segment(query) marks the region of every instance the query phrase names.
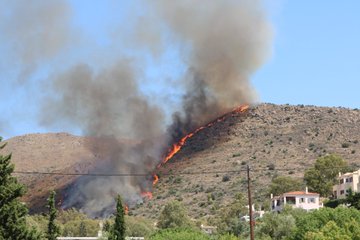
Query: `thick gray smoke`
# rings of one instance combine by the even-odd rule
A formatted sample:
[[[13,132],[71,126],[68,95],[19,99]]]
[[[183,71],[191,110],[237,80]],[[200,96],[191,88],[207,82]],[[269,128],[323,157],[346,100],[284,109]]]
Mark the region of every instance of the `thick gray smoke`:
[[[215,1],[184,0],[180,1],[158,0],[145,0],[138,3],[144,6],[140,19],[136,19],[139,13],[129,13],[129,17],[136,20],[133,29],[129,32],[116,34],[112,36],[123,36],[131,51],[112,51],[111,57],[95,68],[93,63],[84,62],[60,73],[56,71],[49,77],[46,92],[49,93],[43,101],[41,112],[41,123],[46,126],[68,126],[80,128],[84,134],[92,137],[88,142],[89,149],[102,158],[93,172],[116,173],[151,173],[161,160],[168,146],[186,133],[241,104],[254,102],[256,96],[249,79],[254,72],[264,61],[269,52],[271,36],[271,29],[262,8],[260,0],[229,0]],[[131,176],[129,177],[100,177],[80,178],[69,193],[64,206],[77,206],[90,215],[104,215],[114,205],[113,197],[119,192],[128,202],[141,200],[140,193],[151,188],[151,178]],[[179,86],[184,89],[183,98],[178,100],[178,109],[174,111],[167,110],[166,114],[170,113],[172,117],[167,116],[161,111],[167,103],[160,104],[154,99],[146,97],[142,88],[143,80],[146,76],[144,72],[144,63],[149,56],[156,58],[165,54],[169,48],[178,48],[181,53],[181,61],[186,67],[186,73],[178,79],[172,79],[177,83],[171,87]],[[52,43],[43,51],[20,44],[23,62],[52,55],[65,44],[63,35],[57,36],[52,29],[47,28],[47,21],[37,23],[43,44]],[[23,34],[32,43],[38,41],[38,36],[28,34],[29,29],[25,29],[23,33],[12,32],[12,36],[21,38]],[[139,49],[144,53],[129,57],[130,53]],[[53,14],[52,23],[57,24],[60,20],[56,18],[59,14]],[[93,142],[101,140],[105,144],[100,148]],[[165,90],[164,95],[159,97],[168,97]],[[172,119],[169,123],[166,119]]]
[[[85,134],[93,137],[87,143],[87,147],[97,155],[101,156],[101,160],[93,171],[97,173],[113,174],[124,173],[151,173],[161,157],[161,148],[166,144],[162,138],[164,122],[162,112],[155,106],[151,106],[148,99],[139,94],[137,71],[131,66],[131,62],[128,58],[119,62],[97,74],[96,75],[88,65],[79,65],[74,67],[67,72],[54,77],[52,87],[56,89],[58,93],[55,97],[47,99],[43,109],[43,123],[47,124],[62,121],[82,127]],[[72,189],[64,204],[64,207],[78,206],[85,212],[91,215],[96,216],[109,214],[114,203],[114,197],[119,193],[130,203],[141,201],[139,193],[151,190],[151,181],[144,176],[108,177],[91,177],[80,178]],[[101,141],[101,146],[97,143]]]
[[[65,0],[34,0],[30,2],[21,0],[3,0],[0,4],[0,29],[3,37],[6,36],[7,42],[4,44],[11,49],[11,57],[6,60],[12,60],[11,68],[20,67],[20,73],[16,82],[25,82],[30,75],[35,71],[39,64],[42,64],[58,54],[75,39],[75,34],[70,29],[71,9]]]
[[[269,53],[271,30],[261,7],[261,1],[253,0],[243,0],[237,1],[233,0],[219,1],[194,1],[190,0],[176,1],[156,0],[158,10],[173,33],[175,39],[187,45],[188,50],[183,56],[188,66],[188,72],[182,81],[187,88],[183,99],[183,106],[181,110],[173,115],[174,122],[169,129],[175,140],[187,132],[191,131],[242,103],[253,103],[256,99],[256,94],[250,83],[250,77],[261,65]]]

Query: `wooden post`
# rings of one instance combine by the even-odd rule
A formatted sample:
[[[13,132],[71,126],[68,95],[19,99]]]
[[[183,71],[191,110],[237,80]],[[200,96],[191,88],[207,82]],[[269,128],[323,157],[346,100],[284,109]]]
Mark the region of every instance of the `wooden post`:
[[[249,220],[250,228],[250,240],[254,240],[254,222],[253,218],[252,203],[251,193],[250,180],[250,168],[248,164],[247,167],[247,173],[248,191],[248,198],[249,212],[250,222]]]

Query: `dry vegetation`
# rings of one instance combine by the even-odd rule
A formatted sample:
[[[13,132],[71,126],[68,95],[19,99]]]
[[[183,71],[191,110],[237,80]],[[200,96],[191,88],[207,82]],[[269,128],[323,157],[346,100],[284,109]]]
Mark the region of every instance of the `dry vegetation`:
[[[255,199],[260,203],[267,198],[267,185],[275,175],[289,175],[294,177],[301,178],[305,169],[313,164],[317,157],[330,153],[338,154],[351,164],[355,165],[360,163],[360,111],[356,109],[335,108],[308,106],[262,104],[253,108],[243,115],[235,114],[209,128],[202,130],[191,138],[177,155],[159,171],[160,181],[154,188],[153,199],[147,200],[142,204],[130,209],[130,214],[145,216],[151,218],[156,218],[162,206],[170,199],[177,199],[184,202],[188,209],[191,216],[195,218],[206,217],[219,213],[222,207],[230,203],[236,193],[245,192],[246,182],[245,172],[235,173],[223,173],[229,170],[233,171],[244,169],[247,164],[251,165]],[[86,171],[91,168],[93,162],[101,160],[101,154],[93,155],[86,147],[88,139],[61,133],[59,134],[34,134],[17,137],[8,140],[8,146],[6,150],[13,153],[13,160],[16,165],[16,170],[57,171]],[[68,185],[74,179],[69,177],[39,176],[26,177],[21,176],[21,180],[29,186],[29,192],[25,199],[33,208],[38,210],[46,198],[49,188],[62,189]],[[185,173],[202,172],[213,172],[209,174],[178,174],[181,172]]]

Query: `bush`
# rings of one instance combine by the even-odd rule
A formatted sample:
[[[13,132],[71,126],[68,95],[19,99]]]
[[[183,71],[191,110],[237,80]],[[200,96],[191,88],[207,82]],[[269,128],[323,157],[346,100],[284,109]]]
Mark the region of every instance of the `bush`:
[[[223,183],[224,182],[230,181],[230,176],[226,175],[224,175],[222,179]]]
[[[145,219],[138,217],[129,216],[125,216],[126,230],[126,236],[137,237],[147,237],[151,235],[154,231],[155,230],[153,224],[149,221]]]
[[[149,240],[170,240],[168,239],[175,240],[210,240],[210,239],[206,234],[201,232],[198,230],[191,229],[187,228],[173,228],[175,229],[170,229],[160,230],[150,236]]]
[[[268,169],[269,170],[275,170],[275,164],[271,164],[267,165]]]
[[[296,223],[297,229],[295,234],[292,239],[298,240],[303,239],[310,239],[309,236],[315,236],[314,233],[321,232],[325,233],[328,226],[325,225],[332,221],[333,227],[341,229],[346,229],[346,236],[350,238],[322,238],[325,239],[358,239],[359,233],[360,211],[353,208],[338,207],[334,209],[330,208],[322,208],[316,211],[310,213],[304,214],[296,219]],[[321,239],[320,237],[315,239]]]
[[[268,213],[263,216],[263,217],[257,228],[257,235],[260,237],[271,237],[271,239],[287,239],[291,237],[294,233],[296,229],[296,226],[295,219],[293,216],[285,214],[272,213]]]
[[[342,143],[341,147],[342,145],[342,148],[347,148],[351,145],[348,143]]]
[[[158,227],[163,229],[168,228],[183,228],[190,227],[193,225],[191,221],[186,212],[186,210],[182,204],[178,201],[172,201],[168,203],[167,203],[161,213],[158,222]]]

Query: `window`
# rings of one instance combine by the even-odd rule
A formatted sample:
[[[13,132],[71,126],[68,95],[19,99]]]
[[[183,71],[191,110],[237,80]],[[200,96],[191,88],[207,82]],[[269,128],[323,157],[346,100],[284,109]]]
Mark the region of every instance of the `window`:
[[[305,198],[299,198],[299,203],[305,203]]]
[[[286,197],[286,203],[289,204],[295,204],[296,202],[295,197]]]
[[[344,179],[340,179],[340,184],[343,184],[344,183]]]
[[[309,198],[308,201],[308,203],[315,203],[315,198]]]
[[[344,190],[341,190],[340,193],[340,195],[343,195],[344,194]]]
[[[348,177],[350,178],[346,178],[346,183],[347,183],[353,182],[353,177]]]

